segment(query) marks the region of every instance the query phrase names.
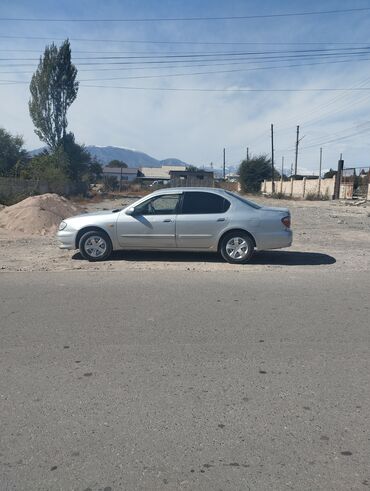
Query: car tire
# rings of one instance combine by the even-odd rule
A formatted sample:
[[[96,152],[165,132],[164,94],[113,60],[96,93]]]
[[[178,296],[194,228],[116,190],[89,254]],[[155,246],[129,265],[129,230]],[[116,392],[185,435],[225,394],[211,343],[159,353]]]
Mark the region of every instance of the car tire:
[[[227,234],[223,237],[220,246],[220,251],[223,258],[228,262],[234,264],[243,264],[248,262],[252,256],[254,252],[254,243],[251,237],[247,233],[235,231]]]
[[[98,230],[94,230],[87,232],[80,238],[79,245],[79,250],[83,258],[91,262],[102,261],[106,260],[110,256],[112,252],[112,245],[111,241],[109,237],[105,232]]]

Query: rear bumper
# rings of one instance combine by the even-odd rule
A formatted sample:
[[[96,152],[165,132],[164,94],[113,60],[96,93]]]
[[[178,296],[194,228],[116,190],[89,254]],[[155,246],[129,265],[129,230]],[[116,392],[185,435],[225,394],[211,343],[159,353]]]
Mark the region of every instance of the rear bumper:
[[[293,233],[291,229],[287,229],[278,232],[265,234],[259,234],[258,240],[256,240],[258,249],[261,250],[275,249],[284,248],[290,247],[292,245],[293,237]]]
[[[57,231],[56,237],[59,242],[59,247],[60,249],[64,249],[71,250],[76,249],[75,245],[76,237],[76,232],[66,231],[67,230]]]

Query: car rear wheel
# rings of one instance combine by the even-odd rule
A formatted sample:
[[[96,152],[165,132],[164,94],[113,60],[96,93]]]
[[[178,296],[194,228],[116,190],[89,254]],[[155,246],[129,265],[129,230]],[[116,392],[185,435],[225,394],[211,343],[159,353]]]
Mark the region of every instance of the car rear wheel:
[[[235,264],[240,264],[247,263],[253,255],[254,249],[254,245],[253,241],[249,235],[245,233],[241,232],[231,232],[225,236],[222,240],[220,247],[220,251],[222,256],[227,262]]]
[[[90,231],[84,234],[81,238],[79,242],[79,249],[82,256],[89,261],[93,262],[106,260],[110,255],[112,251],[112,246],[111,241],[108,235],[102,231]]]

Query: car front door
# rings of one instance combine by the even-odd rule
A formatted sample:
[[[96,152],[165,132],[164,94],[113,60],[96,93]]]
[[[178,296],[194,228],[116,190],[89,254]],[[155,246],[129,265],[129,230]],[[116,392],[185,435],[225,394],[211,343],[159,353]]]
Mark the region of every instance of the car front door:
[[[166,194],[155,196],[146,200],[135,207],[133,214],[129,215],[122,211],[117,220],[117,236],[120,247],[128,249],[132,248],[149,249],[167,249],[176,247],[176,215],[180,200],[181,193]]]
[[[178,248],[201,249],[213,248],[217,242],[218,238],[229,221],[228,210],[230,206],[230,202],[224,197],[212,192],[196,191],[185,191],[183,197],[181,212],[177,215],[176,224],[176,238]]]

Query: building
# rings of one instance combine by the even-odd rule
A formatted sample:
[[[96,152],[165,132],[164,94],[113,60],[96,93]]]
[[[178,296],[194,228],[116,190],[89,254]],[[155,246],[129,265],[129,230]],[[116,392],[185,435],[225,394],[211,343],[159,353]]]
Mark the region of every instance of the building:
[[[211,171],[197,170],[199,171],[174,170],[170,170],[170,183],[171,187],[214,187],[214,173]]]
[[[178,170],[185,171],[187,167],[183,166],[164,166],[160,167],[140,167],[141,176],[139,176],[140,180],[144,182],[149,183],[156,181],[170,181],[170,172],[173,170]]]
[[[137,168],[130,168],[110,167],[104,167],[103,170],[103,177],[116,177],[118,181],[122,181],[131,182],[135,180],[140,174],[140,170]]]

